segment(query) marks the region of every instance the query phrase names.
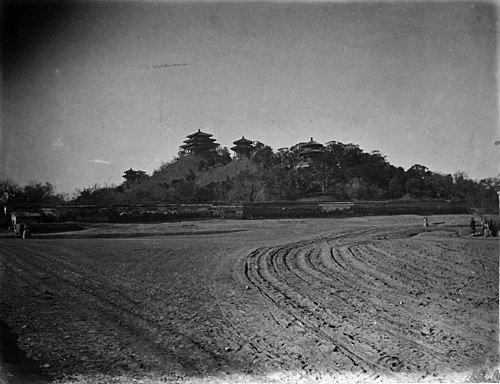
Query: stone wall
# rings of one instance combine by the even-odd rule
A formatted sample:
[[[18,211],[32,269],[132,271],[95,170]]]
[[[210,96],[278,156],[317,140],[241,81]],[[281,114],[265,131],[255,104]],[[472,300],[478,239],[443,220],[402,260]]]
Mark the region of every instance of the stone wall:
[[[51,213],[57,217],[57,221],[98,222],[134,222],[165,221],[198,219],[221,218],[243,218],[242,206],[226,205],[202,204],[139,204],[137,205],[109,206],[81,205],[79,206],[61,206],[50,209]]]
[[[421,215],[444,214],[467,214],[471,212],[468,204],[464,201],[451,202],[447,201],[366,201],[364,202],[281,202],[247,203],[240,205],[194,204],[145,204],[114,206],[73,205],[39,208],[35,211],[42,212],[42,222],[153,222],[200,219],[224,218],[231,219],[288,218],[315,217],[339,217],[381,215],[416,214]],[[9,222],[8,217],[1,212],[0,217],[0,225],[7,226]]]
[[[269,218],[288,218],[311,217],[340,217],[359,216],[382,215],[414,214],[421,215],[444,214],[469,214],[470,210],[467,202],[463,201],[370,201],[361,202],[281,202],[251,203],[243,205],[243,217],[248,219]]]

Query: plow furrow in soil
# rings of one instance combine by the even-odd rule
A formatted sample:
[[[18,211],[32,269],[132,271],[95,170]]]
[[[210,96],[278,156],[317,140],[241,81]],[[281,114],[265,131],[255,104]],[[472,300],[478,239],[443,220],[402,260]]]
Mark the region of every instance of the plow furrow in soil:
[[[116,355],[123,357],[117,359],[115,369],[132,369],[136,371],[152,369],[193,373],[198,373],[200,369],[209,370],[218,366],[221,358],[213,346],[184,333],[175,323],[174,319],[165,319],[165,312],[162,311],[163,305],[144,304],[130,298],[123,291],[116,288],[116,282],[110,281],[104,276],[96,274],[90,275],[86,269],[81,270],[71,265],[61,263],[46,253],[31,252],[28,257],[13,245],[6,256],[10,276],[24,281],[33,290],[33,294],[41,300],[50,300],[45,316],[63,312],[59,308],[69,300],[79,313],[71,317],[83,320],[73,328],[68,329],[64,336],[54,328],[54,337],[66,337],[66,343],[78,343],[87,338],[82,344],[91,345],[88,340],[99,334],[99,339],[96,344],[108,344],[107,354],[116,348]],[[80,349],[74,358],[82,361],[91,366],[99,367],[100,356],[90,348],[86,350]],[[56,319],[56,324],[61,324],[63,319]],[[44,282],[50,275],[50,284]],[[82,322],[87,329],[81,329]],[[205,366],[201,366],[200,361],[205,362]],[[68,355],[69,365],[72,358]],[[174,322],[169,326],[169,320]]]
[[[486,270],[481,260],[470,260],[467,265],[452,260],[465,258],[460,244],[448,248],[436,256],[436,251],[444,248],[436,246],[428,251],[429,243],[410,239],[399,239],[392,232],[392,242],[385,242],[380,231],[365,231],[372,238],[358,242],[349,235],[301,242],[278,247],[257,250],[246,258],[245,272],[248,280],[260,293],[274,314],[294,319],[292,323],[301,324],[311,337],[329,345],[335,352],[332,356],[331,369],[395,372],[431,372],[438,366],[444,366],[453,371],[477,363],[485,353],[480,345],[488,342],[474,333],[485,335],[478,328],[470,330],[470,324],[459,324],[460,302],[447,294],[449,277],[455,275],[451,283],[463,281],[463,275],[472,268],[477,279],[482,281]],[[453,300],[449,304],[457,309],[456,315],[441,309],[443,300]],[[313,355],[307,365],[314,366]],[[456,353],[462,347],[468,353]],[[432,255],[432,259],[424,259],[427,254]],[[473,297],[480,292],[472,292]]]
[[[347,334],[334,330],[338,327],[326,320],[329,318],[327,308],[322,308],[318,298],[313,295],[306,296],[290,288],[279,276],[276,271],[276,265],[269,261],[277,252],[269,253],[265,251],[253,255],[252,259],[246,261],[249,265],[247,276],[250,282],[255,285],[273,306],[273,312],[292,319],[291,323],[294,327],[289,330],[296,332],[301,331],[312,340],[317,340],[321,343],[327,345],[331,351],[330,366],[325,368],[334,371],[342,369],[366,372],[378,364],[372,363],[351,350],[353,344],[358,342]],[[311,353],[304,344],[302,348],[302,355],[306,356]],[[314,367],[315,363],[313,355],[307,365]]]

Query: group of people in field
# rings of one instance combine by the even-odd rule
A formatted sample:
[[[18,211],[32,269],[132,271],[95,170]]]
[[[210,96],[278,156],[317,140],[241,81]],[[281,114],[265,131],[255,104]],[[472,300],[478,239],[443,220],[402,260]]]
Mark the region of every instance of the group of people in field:
[[[498,226],[495,220],[491,219],[482,218],[480,224],[481,224],[479,232],[477,229],[476,222],[474,217],[472,217],[470,223],[471,231],[472,235],[479,236],[492,237],[496,237],[498,234]]]

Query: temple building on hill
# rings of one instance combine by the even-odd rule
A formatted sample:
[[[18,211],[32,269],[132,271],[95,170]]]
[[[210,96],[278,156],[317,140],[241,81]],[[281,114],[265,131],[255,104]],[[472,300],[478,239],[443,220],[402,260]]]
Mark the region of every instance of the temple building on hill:
[[[301,146],[301,152],[298,154],[304,159],[312,159],[317,157],[322,151],[324,147],[323,144],[317,142],[313,140],[311,136],[311,140]]]
[[[131,167],[130,169],[125,171],[123,176],[121,177],[125,178],[125,184],[129,186],[132,184],[137,182],[141,180],[146,177],[147,177],[147,173],[145,171],[139,170],[133,170]]]
[[[230,149],[234,151],[235,155],[234,157],[239,159],[244,158],[249,158],[254,149],[253,141],[246,139],[243,135],[242,138],[238,140],[233,142],[235,146]]]
[[[180,146],[181,150],[185,154],[201,154],[216,151],[219,145],[214,138],[213,139],[211,134],[205,133],[200,130],[192,134],[188,135],[183,145]]]
[[[301,162],[298,167],[301,168],[306,168],[315,165],[315,160],[319,158],[322,152],[324,147],[322,143],[315,142],[312,137],[310,141],[301,145],[301,152],[298,153],[301,158]]]

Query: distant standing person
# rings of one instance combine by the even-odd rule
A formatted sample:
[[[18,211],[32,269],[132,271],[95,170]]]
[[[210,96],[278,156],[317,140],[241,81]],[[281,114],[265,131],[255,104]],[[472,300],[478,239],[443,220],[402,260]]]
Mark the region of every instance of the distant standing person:
[[[24,239],[31,238],[31,232],[28,224],[27,223],[22,233],[22,238]]]
[[[490,235],[490,228],[489,223],[487,219],[484,220],[483,229],[483,234],[485,237],[489,237]]]
[[[490,234],[492,237],[496,237],[497,235],[498,230],[497,223],[493,220],[491,220],[490,223]]]
[[[476,226],[474,217],[472,217],[470,221],[470,226],[472,234],[475,234],[476,232]]]

